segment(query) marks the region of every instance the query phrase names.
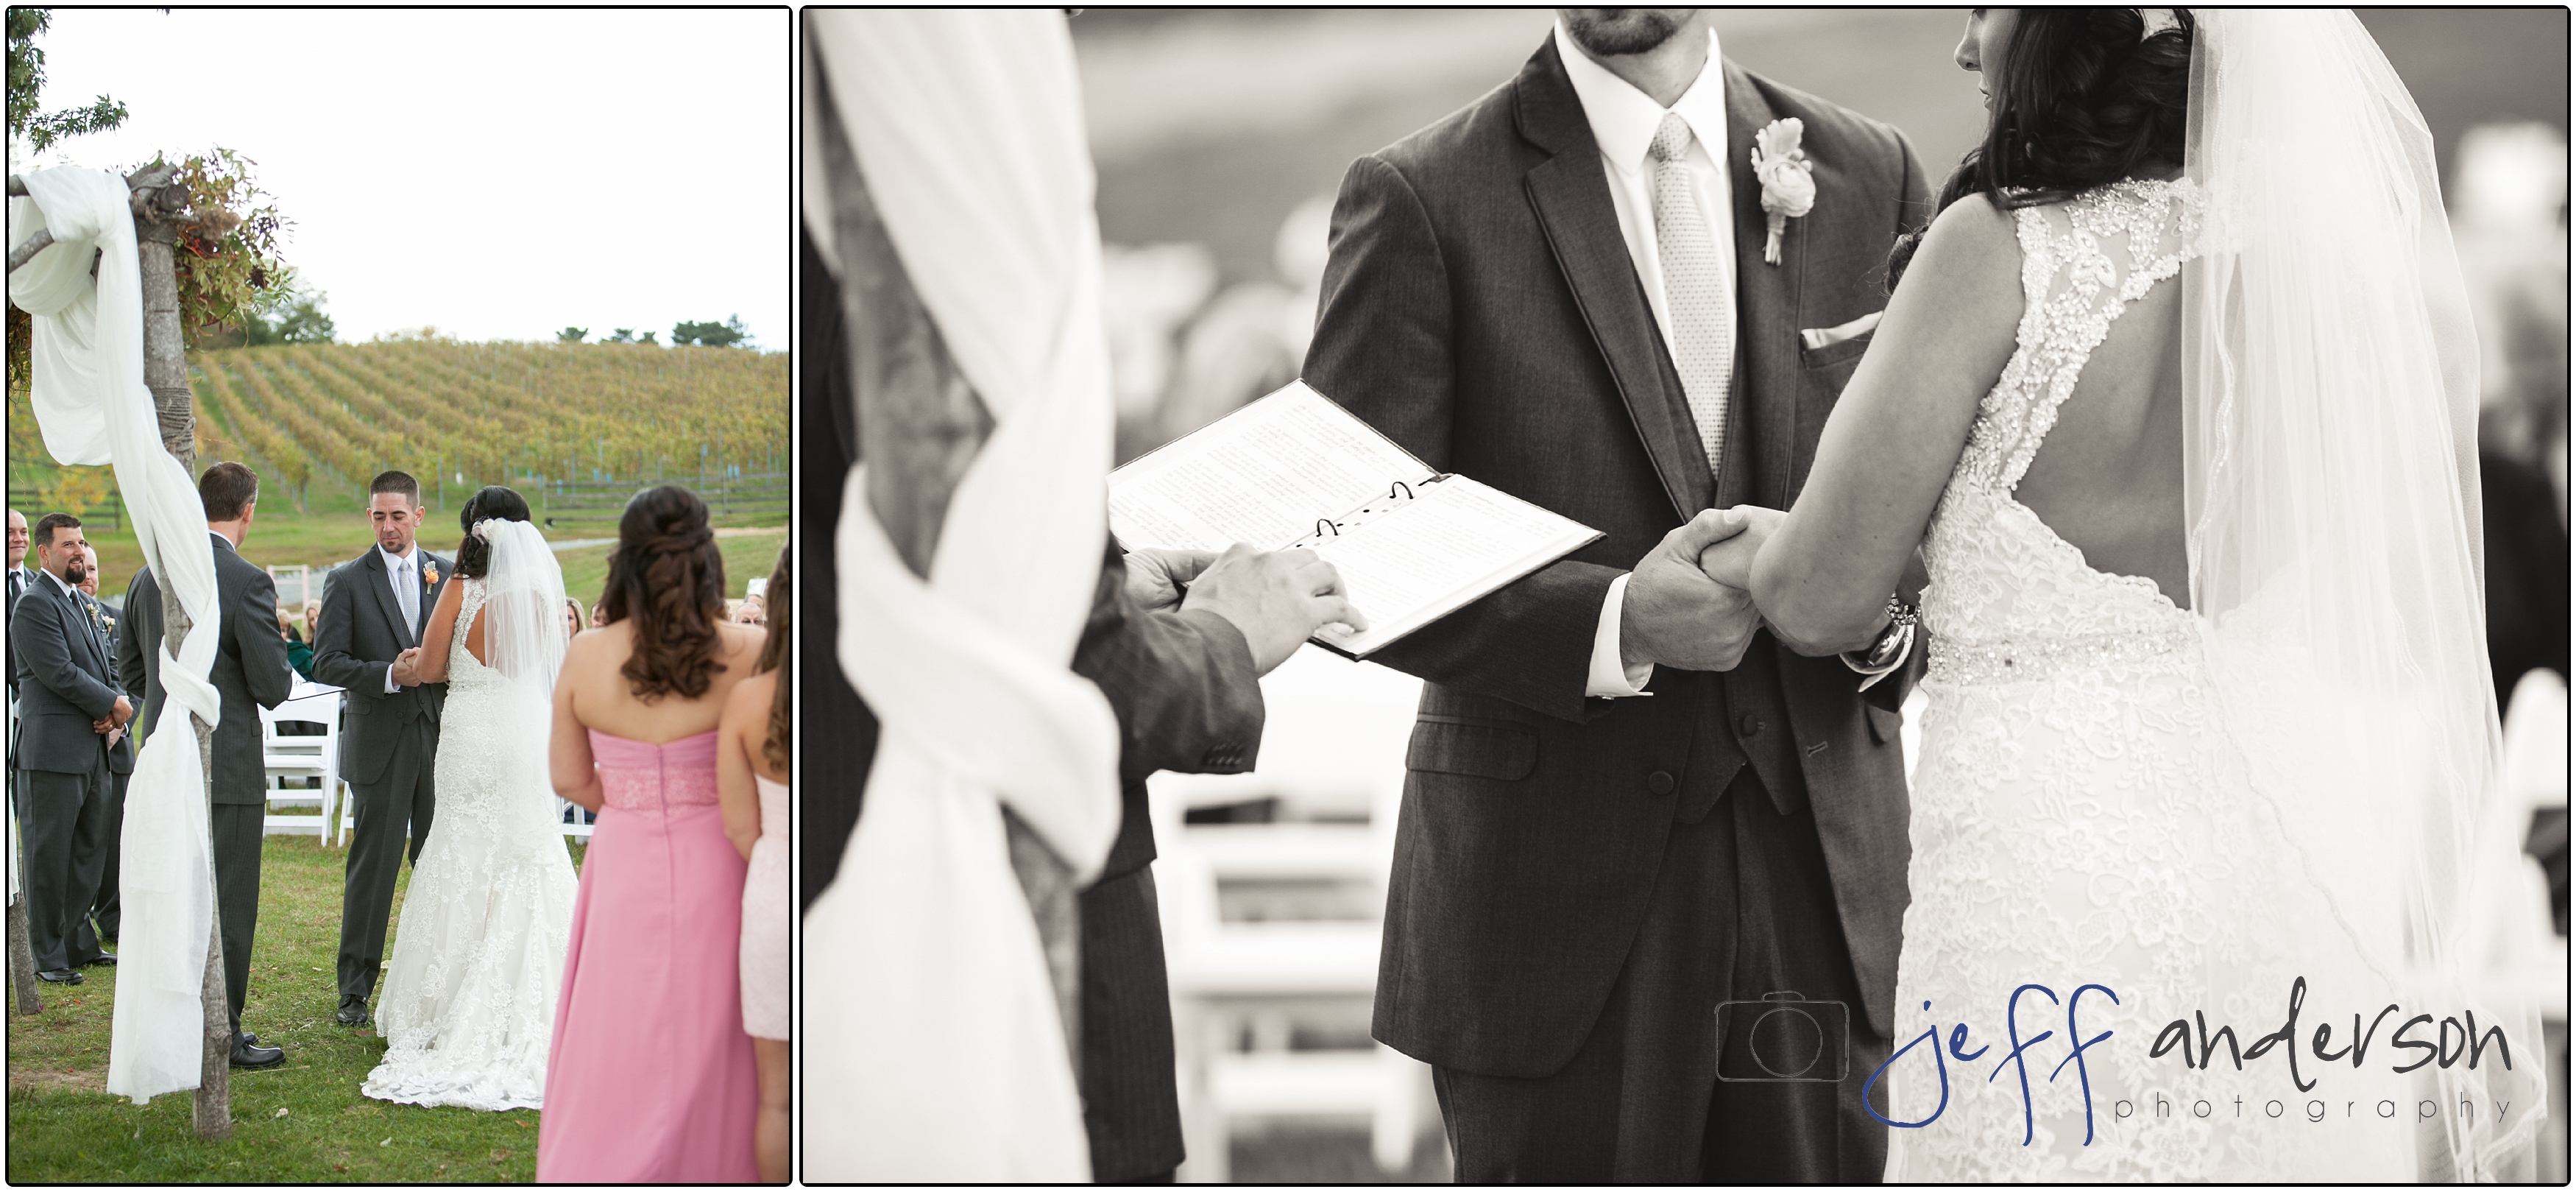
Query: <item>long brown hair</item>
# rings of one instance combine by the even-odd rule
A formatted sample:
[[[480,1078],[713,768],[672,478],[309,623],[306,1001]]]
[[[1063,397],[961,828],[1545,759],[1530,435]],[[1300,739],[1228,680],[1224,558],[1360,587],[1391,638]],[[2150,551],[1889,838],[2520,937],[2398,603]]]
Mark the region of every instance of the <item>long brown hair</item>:
[[[790,771],[792,656],[791,648],[793,591],[791,543],[783,544],[764,596],[767,636],[754,673],[776,671],[777,677],[764,753],[771,767],[784,774]]]
[[[717,627],[724,605],[723,561],[710,530],[706,503],[682,486],[664,485],[642,491],[630,500],[620,521],[620,544],[611,559],[603,603],[609,623],[634,618],[634,646],[622,672],[636,697],[648,703],[670,693],[693,699],[707,694],[717,669],[720,637]]]
[[[2177,24],[2147,37],[2140,9],[2109,7],[2022,8],[2000,62],[1987,65],[1993,109],[1982,143],[1969,151],[1942,187],[1933,216],[1970,194],[1984,193],[2000,210],[2060,201],[2086,189],[2127,178],[2152,161],[2183,164],[2194,19],[2188,9],[2173,9]],[[1899,237],[1890,255],[1888,288],[1892,293],[1932,220]]]

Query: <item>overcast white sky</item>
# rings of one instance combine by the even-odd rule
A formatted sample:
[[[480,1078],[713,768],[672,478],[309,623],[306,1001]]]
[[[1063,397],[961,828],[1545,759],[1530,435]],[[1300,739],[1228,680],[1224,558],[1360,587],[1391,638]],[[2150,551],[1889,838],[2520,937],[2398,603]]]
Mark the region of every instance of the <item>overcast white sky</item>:
[[[562,326],[653,330],[667,343],[674,322],[743,317],[760,347],[787,348],[793,243],[793,30],[786,10],[56,11],[45,35],[45,111],[85,105],[103,93],[126,103],[131,116],[116,132],[75,138],[12,170],[60,163],[126,170],[164,149],[175,157],[224,145],[258,162],[254,175],[292,222],[282,253],[327,300],[341,341],[430,324],[463,339],[552,339]]]

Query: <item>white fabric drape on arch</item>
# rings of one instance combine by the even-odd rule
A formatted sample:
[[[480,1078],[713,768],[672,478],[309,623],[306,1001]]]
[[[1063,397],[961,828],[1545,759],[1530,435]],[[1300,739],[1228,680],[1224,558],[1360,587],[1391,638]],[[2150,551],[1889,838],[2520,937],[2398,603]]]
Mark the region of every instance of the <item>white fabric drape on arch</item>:
[[[1090,605],[1106,528],[1102,481],[1111,460],[1109,369],[1099,310],[1099,243],[1078,83],[1065,18],[1053,11],[857,11],[808,14],[830,93],[899,258],[955,360],[997,424],[952,496],[926,585],[906,568],[870,511],[860,467],[846,479],[838,542],[841,665],[884,724],[862,810],[835,879],[804,918],[805,987],[818,995],[805,1024],[808,1177],[828,1181],[1087,1182],[1091,1170],[1081,1104],[1036,927],[1009,861],[1000,805],[1008,802],[1087,883],[1097,874],[1120,824],[1117,723],[1098,689],[1067,669]]]
[[[8,277],[9,299],[32,315],[32,403],[49,453],[65,465],[111,464],[146,558],[165,590],[175,591],[193,627],[175,661],[164,652],[160,672],[169,705],[139,756],[129,782],[119,869],[124,918],[106,1090],[142,1102],[162,1093],[199,1087],[204,1033],[202,994],[214,904],[205,775],[189,716],[218,723],[221,699],[207,679],[223,635],[211,544],[193,479],[163,448],[151,395],[143,380],[143,321],[137,244],[127,183],[112,172],[63,167],[25,175],[30,196],[10,200],[9,242],[13,247],[48,226],[56,242]],[[90,272],[93,250],[99,253],[95,281]]]

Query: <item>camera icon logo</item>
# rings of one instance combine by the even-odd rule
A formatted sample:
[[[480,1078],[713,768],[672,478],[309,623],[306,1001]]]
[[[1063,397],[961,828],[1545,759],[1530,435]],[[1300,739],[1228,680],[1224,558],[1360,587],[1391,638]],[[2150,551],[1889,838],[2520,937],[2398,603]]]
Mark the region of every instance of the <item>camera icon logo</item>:
[[[1729,1082],[1841,1082],[1849,1073],[1849,1007],[1840,1001],[1810,1001],[1793,991],[1779,991],[1755,1000],[1721,1002],[1716,1006],[1717,1078]]]

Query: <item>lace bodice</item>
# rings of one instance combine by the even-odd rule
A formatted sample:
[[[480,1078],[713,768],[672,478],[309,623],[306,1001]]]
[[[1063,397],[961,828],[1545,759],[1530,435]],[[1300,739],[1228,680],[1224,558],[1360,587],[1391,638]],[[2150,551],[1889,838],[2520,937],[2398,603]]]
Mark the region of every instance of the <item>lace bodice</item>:
[[[2200,219],[2200,192],[2187,181],[2129,181],[2089,191],[2064,204],[2015,209],[2025,301],[2014,354],[1980,406],[1965,449],[1931,521],[1923,548],[1930,579],[1921,607],[1932,680],[1969,683],[2035,680],[2075,664],[2143,664],[2170,655],[2193,638],[2192,618],[2160,593],[2151,579],[2099,572],[2013,495],[2089,359],[2119,315],[2193,255]]]
[[[654,814],[689,807],[715,805],[718,801],[716,774],[717,736],[714,730],[658,745],[633,740],[593,730],[588,731],[607,806],[627,811]]]
[[[2052,1018],[2059,1035],[2035,1047],[2027,1097],[1993,1054],[1967,1065],[1916,1046],[1888,1078],[1895,1120],[1930,1124],[1892,1132],[1889,1182],[2386,1179],[2407,1169],[2386,1157],[2406,1136],[2375,1119],[2265,1116],[2269,1098],[2302,1104],[2275,1057],[2196,1071],[2149,1051],[2163,1024],[2200,1014],[2248,1034],[2272,1029],[2294,978],[2334,991],[2329,1016],[2378,1001],[2319,941],[2335,936],[2329,909],[2283,873],[2290,849],[2277,820],[2260,813],[2211,688],[2195,619],[2144,578],[2102,573],[2012,495],[2114,320],[2189,260],[2199,233],[2200,195],[2189,182],[2132,182],[2091,190],[2066,203],[2015,210],[2026,300],[2015,352],[1984,402],[1923,542],[1931,581],[1921,607],[1930,645],[1919,755],[1912,777],[1910,888],[1895,1003],[1897,1045],[1961,1024],[1981,1044],[2009,1035],[2016,996],[2025,1040]],[[2066,1056],[2066,998],[2089,983],[2114,992],[2086,995],[2084,1031],[2111,1030],[2081,1078],[2047,1079]],[[2334,1105],[2391,1095],[2356,1075],[2337,1076]]]
[[[500,675],[476,658],[468,645],[468,637],[489,595],[488,587],[484,579],[460,576],[460,605],[456,616],[448,657],[448,687],[451,699],[466,691],[490,687],[500,681]]]

